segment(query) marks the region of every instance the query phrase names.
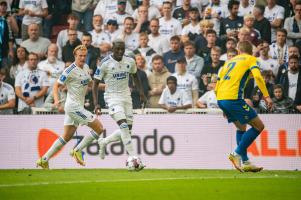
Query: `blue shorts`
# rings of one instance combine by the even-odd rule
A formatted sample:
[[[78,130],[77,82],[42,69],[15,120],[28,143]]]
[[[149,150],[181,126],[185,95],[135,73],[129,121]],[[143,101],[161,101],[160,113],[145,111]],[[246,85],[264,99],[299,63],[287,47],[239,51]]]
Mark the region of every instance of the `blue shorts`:
[[[218,104],[219,106],[223,111],[227,117],[229,123],[236,121],[238,121],[242,124],[246,124],[257,116],[257,114],[254,109],[252,109],[243,99],[240,99],[236,100],[218,100]]]

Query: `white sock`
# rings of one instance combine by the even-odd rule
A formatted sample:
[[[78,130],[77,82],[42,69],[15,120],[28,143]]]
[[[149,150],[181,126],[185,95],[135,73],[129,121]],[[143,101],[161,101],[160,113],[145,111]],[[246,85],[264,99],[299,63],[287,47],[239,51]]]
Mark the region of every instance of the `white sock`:
[[[130,132],[127,123],[123,123],[120,125],[121,137],[122,141],[126,150],[130,156],[133,156],[134,155],[134,151],[133,146],[131,140],[131,136],[129,132]]]
[[[106,145],[113,142],[121,141],[121,131],[122,130],[118,129],[116,130],[115,130],[112,134],[105,138],[104,137],[104,142]]]
[[[73,149],[76,151],[80,151],[86,147],[91,143],[92,143],[95,138],[97,140],[99,137],[97,133],[95,131],[91,130],[90,129],[90,134],[89,134],[83,138],[83,140]]]
[[[42,156],[42,159],[47,161],[57,152],[66,144],[66,141],[61,137],[59,137],[52,145],[48,151]]]

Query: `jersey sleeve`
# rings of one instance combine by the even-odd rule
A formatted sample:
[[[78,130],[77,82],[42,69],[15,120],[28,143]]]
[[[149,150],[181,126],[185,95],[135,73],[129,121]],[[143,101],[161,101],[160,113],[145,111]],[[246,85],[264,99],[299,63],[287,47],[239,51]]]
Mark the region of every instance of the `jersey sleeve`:
[[[100,63],[97,67],[97,68],[94,74],[94,78],[100,80],[102,80],[106,72],[106,65],[104,63]]]
[[[181,93],[183,106],[186,105],[192,104],[192,99],[190,98],[189,97],[186,93],[182,91]]]
[[[192,90],[198,90],[199,88],[197,79],[194,77],[193,76],[192,83]]]
[[[8,87],[10,88],[8,91],[7,98],[8,96],[8,100],[11,100],[17,98],[15,96],[15,92],[13,87],[12,86]]]
[[[279,8],[279,12],[277,14],[276,19],[284,19],[284,15],[285,11],[283,7],[281,5]]]
[[[259,68],[259,64],[256,58],[255,57],[251,57],[250,62],[250,66],[249,70],[250,70],[254,78],[256,83],[258,86],[258,87],[261,91],[264,97],[268,97],[269,95],[268,90],[267,90],[265,82],[262,76]]]
[[[68,68],[64,70],[63,73],[62,73],[57,81],[59,84],[65,85],[68,81],[71,76],[71,72],[68,72]]]
[[[41,76],[42,80],[41,85],[42,83],[42,87],[50,86],[49,78],[48,78],[47,74],[43,71],[42,70],[43,75]]]
[[[162,93],[159,100],[158,104],[166,104],[165,100],[166,98],[165,99],[166,94],[165,96],[167,88],[165,88]]]

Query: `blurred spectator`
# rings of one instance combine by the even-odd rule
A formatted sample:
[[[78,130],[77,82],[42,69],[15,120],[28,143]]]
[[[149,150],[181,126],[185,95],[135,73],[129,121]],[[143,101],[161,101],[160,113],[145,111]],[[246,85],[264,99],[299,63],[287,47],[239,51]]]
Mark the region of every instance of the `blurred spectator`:
[[[124,21],[124,27],[119,33],[116,38],[112,38],[112,40],[119,39],[123,40],[125,42],[126,50],[126,51],[128,54],[135,50],[139,45],[139,33],[134,32],[134,19],[131,17],[126,17]]]
[[[159,10],[156,6],[152,5],[150,5],[150,0],[142,0],[142,4],[135,10],[133,14],[133,17],[137,22],[138,18],[138,10],[140,6],[143,6],[147,8],[148,10],[148,19],[149,21],[155,18],[160,18],[161,16],[161,14]]]
[[[29,53],[28,60],[28,69],[21,71],[18,74],[16,78],[15,87],[16,94],[19,98],[18,105],[18,113],[23,114],[31,114],[31,107],[43,107],[44,103],[44,97],[47,92],[49,85],[47,74],[43,71],[37,69],[38,60],[39,58],[37,54],[33,53]]]
[[[151,60],[152,58],[156,53],[152,48],[148,46],[148,34],[144,32],[143,32],[139,34],[139,47],[132,52],[136,55],[139,54],[140,54],[145,58],[147,67],[149,69],[151,69]]]
[[[281,84],[284,88],[284,95],[289,97],[293,99],[296,106],[296,108],[300,113],[301,111],[301,79],[299,61],[299,57],[295,55],[289,56],[288,69],[280,68],[277,75],[276,82],[277,84]]]
[[[43,22],[43,37],[50,38],[52,37],[52,27],[56,24],[61,20],[60,18],[63,13],[64,12],[60,9],[62,2],[62,1],[51,0],[47,0],[48,10],[47,16],[44,17]]]
[[[19,28],[15,17],[12,15],[10,13],[7,9],[9,4],[5,1],[1,0],[0,3],[0,17],[4,17],[6,19],[10,33],[10,40],[14,39],[14,36],[18,36],[19,30]]]
[[[213,21],[214,25],[214,30],[217,30],[217,35],[220,35],[220,22],[222,18],[225,18],[230,15],[229,14],[228,10],[226,6],[219,1],[221,0],[211,0],[211,3],[205,8],[203,16],[203,19],[210,19]]]
[[[179,36],[172,36],[170,39],[170,51],[167,52],[163,54],[164,65],[166,66],[169,72],[174,73],[175,71],[175,65],[178,58],[184,57],[184,51],[181,47],[181,40]]]
[[[211,78],[214,74],[217,75],[220,68],[223,66],[224,62],[219,60],[221,53],[221,49],[218,47],[212,47],[210,55],[211,58],[212,59],[206,62],[205,63],[201,73],[201,79],[199,83],[199,96],[202,96],[207,90],[208,92],[208,84],[210,83],[211,79]]]
[[[260,52],[259,50],[260,56],[258,59],[259,65],[261,71],[267,70],[271,70],[273,73],[274,79],[277,76],[279,68],[279,64],[277,60],[270,57],[269,54],[269,46],[268,42],[264,41],[259,45],[260,47]]]
[[[163,17],[159,19],[160,28],[159,29],[160,34],[164,36],[168,37],[168,39],[175,35],[181,35],[182,30],[182,26],[180,22],[176,19],[172,17],[172,3],[168,1],[164,1],[163,4]]]
[[[195,42],[196,51],[198,55],[200,55],[199,52],[202,47],[207,45],[206,34],[207,30],[213,30],[214,24],[209,20],[202,20],[201,22],[200,20],[199,27],[200,28],[199,31],[201,33],[197,34],[189,34],[190,41],[191,40]]]
[[[94,10],[99,0],[86,0],[84,1],[72,0],[72,12],[76,15],[77,15],[79,19],[80,25],[81,30],[90,31],[92,30],[92,19]]]
[[[112,42],[114,37],[115,39],[119,33],[118,25],[116,20],[114,20],[110,19],[109,21],[108,19],[106,26],[107,24],[107,28],[106,32],[110,37]]]
[[[158,103],[160,106],[162,108],[166,110],[170,113],[172,113],[179,109],[187,109],[192,107],[192,104],[191,99],[187,98],[186,94],[181,90],[177,87],[177,81],[176,77],[172,76],[171,76],[167,78],[167,86],[163,91]]]
[[[53,93],[52,89],[50,93],[47,97],[44,103],[44,108],[48,111],[60,113],[64,113],[64,106],[66,101],[67,93],[67,87],[64,85],[58,88],[58,95],[59,105],[54,105],[54,100]]]
[[[249,41],[254,45],[257,46],[259,42],[259,41],[261,38],[260,32],[256,29],[255,30],[254,25],[255,17],[251,14],[249,14],[244,16],[244,23],[243,27],[245,27],[249,29],[250,31]]]
[[[288,35],[287,33],[288,43],[289,45],[296,44],[296,42],[301,42],[301,2],[297,2],[294,8],[295,14],[295,16],[291,17],[285,19],[284,26],[284,27],[287,31]]]
[[[39,25],[35,24],[31,24],[29,25],[28,26],[28,31],[29,39],[26,40],[21,43],[21,46],[25,47],[28,52],[32,52],[36,53],[39,57],[39,59],[44,59],[46,55],[48,47],[51,43],[49,39],[45,38],[40,36],[39,29]]]
[[[282,85],[277,84],[277,85],[274,86],[274,91],[273,89],[274,97],[272,98],[273,102],[273,113],[283,113],[285,114],[292,113],[294,109],[294,101],[290,98],[285,96],[284,94],[284,90]]]
[[[65,63],[57,59],[58,48],[56,44],[53,43],[49,45],[47,53],[47,58],[44,60],[38,63],[38,69],[39,69],[45,72],[48,76],[49,84],[49,88],[47,94],[50,94],[52,90],[52,88],[55,82],[59,77],[62,73],[65,67]]]
[[[159,32],[159,20],[157,19],[152,19],[150,22],[150,29],[151,33],[149,35],[149,40],[148,45],[152,48],[153,48],[156,53],[160,55],[162,55],[169,50],[169,42],[167,38],[168,37],[162,36]]]
[[[204,59],[201,57],[195,54],[195,45],[193,42],[189,41],[185,43],[184,44],[184,51],[185,57],[187,64],[187,72],[191,74],[197,78],[199,78],[202,70],[204,66]]]
[[[119,27],[120,28],[122,29],[123,27],[124,22],[125,18],[130,17],[132,16],[130,14],[126,12],[127,1],[125,0],[117,0],[117,10],[113,13],[109,19],[111,19],[116,20]]]
[[[69,38],[68,35],[68,29],[70,29],[77,30],[79,22],[79,17],[78,19],[77,15],[71,13],[71,14],[68,15],[67,21],[69,26],[67,27],[69,28],[60,31],[57,37],[57,45],[59,49],[58,54],[58,58],[61,59],[62,59],[62,50],[63,46],[65,46]],[[77,38],[80,39],[81,39],[83,33],[81,31],[77,31]]]
[[[255,5],[251,5],[249,2],[251,1],[247,0],[241,0],[240,3],[238,12],[238,16],[243,17],[247,15],[248,15],[252,14],[254,6]]]
[[[131,75],[129,78],[129,86],[131,93],[132,101],[133,105],[133,109],[137,109],[144,108],[146,103],[146,102],[141,101],[140,91],[138,89],[140,88],[136,86],[133,79]],[[147,75],[144,70],[137,68],[137,74],[140,80],[140,82],[142,86],[145,97],[147,97],[149,92],[150,88],[147,77]]]
[[[96,70],[98,61],[99,61],[100,54],[100,50],[92,45],[92,37],[90,33],[86,32],[85,32],[82,37],[81,42],[84,46],[85,45],[88,50],[87,56],[86,59],[86,64],[88,65],[91,70],[91,74],[95,74],[94,73]]]
[[[221,54],[220,60],[223,61],[225,61],[229,59],[227,54],[228,52],[228,50],[233,49],[235,49],[237,46],[237,40],[235,38],[231,37],[232,38],[227,38],[226,45],[226,54],[225,52],[222,56]]]
[[[101,53],[106,54],[111,48],[111,42],[110,44],[111,39],[108,33],[107,33],[103,30],[102,29],[103,23],[103,19],[101,15],[94,15],[93,18],[93,30],[89,32],[91,34],[92,38],[92,45],[97,48],[99,48]]]
[[[167,77],[169,77],[171,75],[170,73],[164,65],[162,56],[159,55],[155,55],[152,59],[152,72],[148,77],[148,81],[150,86],[150,90],[148,94],[149,98],[148,107],[153,108],[159,108],[158,102],[162,93],[163,89],[166,87],[166,83]]]
[[[103,18],[106,23],[109,19],[112,19],[112,15],[117,11],[118,1],[119,0],[100,0],[97,5],[94,11],[94,15],[102,15]],[[133,14],[133,10],[131,5],[129,1],[127,0],[126,3],[126,12],[130,14],[131,15]]]
[[[28,68],[28,62],[27,64],[28,56],[28,52],[24,47],[20,46],[16,48],[15,54],[12,62],[12,66],[10,68],[9,75],[10,73],[10,78],[13,79],[13,83],[15,79],[19,72],[23,70]]]
[[[208,85],[209,91],[208,91],[197,100],[196,105],[197,108],[219,108],[218,104],[217,106],[217,101],[215,92],[214,90],[217,82],[217,78],[219,78],[215,75],[213,75],[209,84]]]
[[[181,23],[183,27],[187,25],[189,23],[190,19],[189,13],[191,8],[191,0],[183,0],[182,5],[178,8],[176,8],[173,12],[173,13],[172,17],[176,19]],[[197,10],[198,12],[198,9]]]
[[[255,18],[254,24],[254,28],[260,32],[261,38],[262,39],[266,41],[270,44],[271,44],[271,25],[268,19],[264,17],[264,13],[265,7],[260,5],[257,5],[254,7],[253,14]]]
[[[28,39],[29,35],[28,29],[30,24],[37,24],[38,26],[39,35],[43,36],[42,29],[42,21],[44,17],[48,16],[48,8],[47,1],[45,0],[30,0],[32,1],[24,0],[20,0],[19,5],[20,10],[19,11],[19,15],[23,16],[21,31],[21,36],[23,41],[27,39]]]
[[[73,53],[73,49],[74,51],[75,47],[81,44],[81,42],[78,38],[77,31],[73,29],[68,29],[67,32],[68,36],[68,40],[65,46],[63,46],[62,51],[62,61],[65,62],[66,66],[69,66],[75,59]]]
[[[228,49],[226,54],[227,58],[225,61],[229,60],[238,55],[238,50],[234,48],[229,48],[231,49]]]
[[[147,77],[149,76],[151,72],[146,65],[146,61],[143,55],[139,54],[136,54],[135,57],[136,65],[138,69],[142,70],[146,73]]]
[[[187,99],[188,98],[189,99],[193,106],[193,108],[196,104],[198,97],[198,82],[196,77],[191,74],[187,71],[187,65],[186,60],[185,58],[181,58],[177,60],[176,67],[176,73],[173,74],[173,76],[177,78],[177,90],[179,90],[183,91]]]
[[[271,27],[271,40],[272,42],[276,41],[276,30],[279,28],[281,28],[284,17],[284,9],[282,6],[276,5],[276,0],[267,0],[267,6],[265,7],[264,16],[266,18],[269,20]],[[266,27],[265,27],[263,28],[268,28]]]
[[[243,26],[243,18],[238,16],[239,2],[239,1],[234,0],[230,0],[228,4],[228,9],[230,13],[230,16],[226,18],[222,18],[220,26],[220,37],[222,40],[226,40],[226,38],[231,37],[237,37],[239,29]]]
[[[197,52],[198,55],[204,58],[204,61],[205,63],[210,61],[210,57],[211,49],[217,45],[217,35],[215,31],[211,29],[210,29],[206,31],[206,36],[205,34],[206,42],[207,44],[204,46],[202,46],[199,48],[199,52]]]
[[[5,82],[4,81],[7,75],[7,71],[5,68],[1,68],[0,71],[0,115],[7,114],[13,114],[13,110],[15,106],[16,100],[14,88],[9,84]]]
[[[150,26],[150,21],[148,19],[148,10],[146,6],[139,6],[138,11],[138,19],[136,21],[135,33],[136,32],[138,33],[145,32],[149,34],[151,32],[150,29],[149,24]]]
[[[7,61],[9,50],[9,29],[8,24],[4,17],[0,17],[0,51],[0,69],[7,66]]]
[[[189,11],[189,17],[190,23],[183,27],[181,35],[188,35],[189,33],[192,34],[199,34],[200,32],[199,22],[200,16],[198,8],[194,7],[191,7]]]
[[[270,46],[270,50],[269,54],[273,59],[277,59],[278,63],[281,65],[285,63],[287,61],[288,57],[288,46],[286,43],[287,35],[287,31],[284,29],[278,29],[276,32],[276,42],[271,44]]]

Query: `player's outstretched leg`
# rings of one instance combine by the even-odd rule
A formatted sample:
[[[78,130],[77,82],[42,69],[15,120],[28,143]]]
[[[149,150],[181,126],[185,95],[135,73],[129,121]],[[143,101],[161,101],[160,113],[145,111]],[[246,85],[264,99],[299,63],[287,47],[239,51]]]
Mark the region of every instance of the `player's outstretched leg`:
[[[116,129],[118,130],[115,130],[112,134],[105,138],[100,138],[98,139],[99,149],[99,155],[101,159],[104,159],[105,157],[105,151],[106,145],[108,145],[110,143],[114,142],[121,141],[121,133],[120,129]]]

